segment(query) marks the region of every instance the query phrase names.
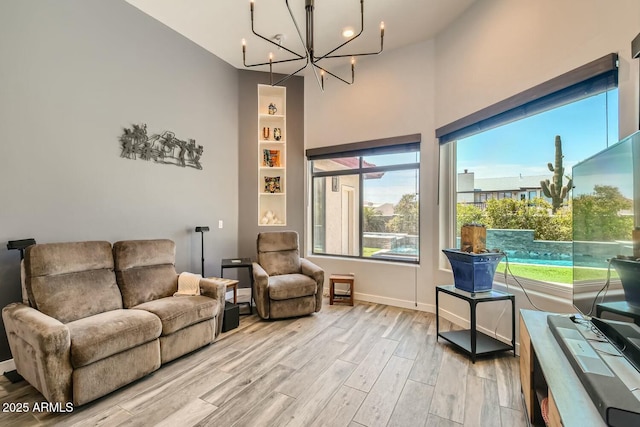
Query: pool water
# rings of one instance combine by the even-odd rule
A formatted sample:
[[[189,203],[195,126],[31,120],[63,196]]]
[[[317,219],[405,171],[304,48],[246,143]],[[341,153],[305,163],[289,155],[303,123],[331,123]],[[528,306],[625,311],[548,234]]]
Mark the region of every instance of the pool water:
[[[518,264],[523,264],[544,265],[551,266],[572,267],[573,263],[572,259],[566,259],[568,258],[560,259],[536,258],[521,258],[507,255],[509,263]],[[410,246],[400,246],[386,252],[377,256],[417,256],[417,248]],[[505,262],[504,258],[501,263]]]
[[[522,258],[508,257],[508,263],[521,264],[548,265],[551,266],[561,266],[572,267],[573,265],[572,260],[563,259],[559,260],[551,259],[542,259]]]

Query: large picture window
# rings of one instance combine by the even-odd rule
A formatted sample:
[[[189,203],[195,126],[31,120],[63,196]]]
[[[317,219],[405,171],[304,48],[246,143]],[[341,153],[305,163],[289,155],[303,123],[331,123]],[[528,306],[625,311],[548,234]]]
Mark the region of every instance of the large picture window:
[[[313,254],[320,254],[390,261],[419,262],[419,178],[420,134],[401,137],[355,143],[306,151],[310,165],[313,200],[312,223]]]
[[[449,133],[439,134],[441,143],[453,145],[454,159],[449,164],[456,168],[451,175],[456,196],[451,200],[455,215],[454,246],[459,247],[460,226],[469,223],[481,223],[487,227],[487,248],[501,250],[507,255],[511,273],[522,279],[570,286],[573,282],[572,166],[618,141],[618,113],[617,67],[615,55],[609,55],[530,90],[503,103],[491,107],[470,117],[449,127]],[[500,275],[507,267],[504,260],[496,270]]]

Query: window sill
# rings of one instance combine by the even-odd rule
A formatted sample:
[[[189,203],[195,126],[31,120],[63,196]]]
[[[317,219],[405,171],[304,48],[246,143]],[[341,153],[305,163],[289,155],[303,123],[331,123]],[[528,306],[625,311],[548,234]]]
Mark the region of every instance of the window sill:
[[[355,262],[374,263],[377,265],[381,264],[385,264],[391,266],[403,266],[415,268],[420,266],[420,261],[391,261],[386,259],[378,258],[369,258],[346,256],[329,255],[321,254],[315,254],[311,253],[306,256],[309,260],[313,258],[330,260],[341,261]]]
[[[572,305],[573,297],[573,289],[572,285],[562,283],[544,282],[522,278],[517,279],[527,293],[531,293],[545,297],[551,297],[560,302]],[[517,283],[512,276],[508,276],[505,284],[504,275],[500,274],[495,276],[494,281],[494,285],[496,289],[512,293],[514,292],[522,292],[521,286]],[[452,269],[440,268],[439,271],[444,274],[448,273],[453,277]]]

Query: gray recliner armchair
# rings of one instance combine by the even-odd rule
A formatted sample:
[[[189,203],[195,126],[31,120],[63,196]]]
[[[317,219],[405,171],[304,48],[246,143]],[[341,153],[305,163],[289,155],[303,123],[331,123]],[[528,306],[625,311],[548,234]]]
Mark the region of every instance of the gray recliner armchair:
[[[304,258],[300,258],[298,243],[298,233],[294,231],[284,231],[282,232],[267,232],[259,233],[257,239],[257,262],[253,262],[254,298],[258,314],[262,319],[274,319],[301,316],[317,312],[321,309],[324,277],[324,271],[319,267]]]

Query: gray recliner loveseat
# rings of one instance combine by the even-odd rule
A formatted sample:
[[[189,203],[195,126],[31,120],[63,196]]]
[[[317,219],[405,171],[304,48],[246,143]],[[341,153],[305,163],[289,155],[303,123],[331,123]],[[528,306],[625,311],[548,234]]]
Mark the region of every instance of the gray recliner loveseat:
[[[24,261],[25,283],[29,304],[13,303],[4,308],[2,314],[9,343],[17,371],[49,401],[82,405],[107,394],[156,370],[163,364],[212,342],[220,332],[224,310],[225,285],[205,279],[200,280],[201,296],[171,296],[177,291],[178,275],[175,270],[175,243],[170,240],[139,240],[118,242],[113,245],[105,241],[39,244],[27,248]]]

